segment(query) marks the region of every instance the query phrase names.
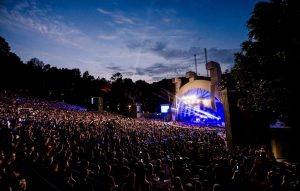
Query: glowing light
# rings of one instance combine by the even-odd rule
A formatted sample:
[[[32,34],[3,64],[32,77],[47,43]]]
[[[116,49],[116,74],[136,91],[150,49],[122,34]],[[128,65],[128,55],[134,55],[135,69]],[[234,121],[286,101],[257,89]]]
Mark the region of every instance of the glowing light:
[[[205,107],[210,107],[211,105],[211,100],[209,99],[203,99],[202,102]]]
[[[188,123],[195,123],[199,125],[210,126],[219,126],[224,127],[225,125],[225,121],[223,107],[222,103],[216,98],[215,97],[216,106],[216,110],[211,109],[211,105],[210,92],[206,90],[198,88],[194,89],[191,89],[185,93],[182,97],[178,97],[177,99],[176,106],[178,114],[178,120],[181,121]]]
[[[188,96],[183,96],[182,99],[185,100],[194,100],[198,97],[195,95],[190,95]]]
[[[170,106],[165,104],[161,104],[161,113],[168,113],[170,108]]]
[[[197,97],[196,95],[187,95],[189,96],[184,96],[180,99],[182,100],[184,104],[190,105],[194,105],[195,104],[200,103],[200,101]]]

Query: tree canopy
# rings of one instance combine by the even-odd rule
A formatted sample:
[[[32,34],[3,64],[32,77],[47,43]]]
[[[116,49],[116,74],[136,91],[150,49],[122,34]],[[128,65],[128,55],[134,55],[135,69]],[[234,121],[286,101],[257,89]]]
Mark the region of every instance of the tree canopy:
[[[300,30],[297,26],[300,21],[300,8],[299,3],[295,0],[272,0],[269,2],[261,2],[257,3],[247,24],[249,31],[249,39],[241,44],[241,51],[235,55],[235,64],[232,71],[232,74],[236,82],[236,87],[240,97],[238,104],[240,108],[264,113],[264,117],[271,121],[279,119],[292,126],[296,125],[296,120],[295,113],[296,109],[293,97],[297,96],[296,92],[297,73],[296,64],[299,64]]]
[[[117,72],[111,76],[110,81],[99,77],[95,79],[88,71],[82,72],[77,68],[71,69],[53,67],[34,57],[24,64],[16,54],[12,53],[9,45],[4,38],[0,36],[0,90],[4,90],[15,91],[54,100],[62,101],[87,107],[96,108],[90,104],[91,97],[103,97],[104,103],[104,109],[130,115],[129,105],[133,105],[137,102],[142,104],[143,111],[153,112],[158,111],[159,105],[169,98],[167,95],[162,94],[161,87],[167,87],[170,92],[174,86],[170,80],[163,80],[160,82],[149,84],[142,80],[135,82],[127,78],[123,78],[123,75],[119,72]]]

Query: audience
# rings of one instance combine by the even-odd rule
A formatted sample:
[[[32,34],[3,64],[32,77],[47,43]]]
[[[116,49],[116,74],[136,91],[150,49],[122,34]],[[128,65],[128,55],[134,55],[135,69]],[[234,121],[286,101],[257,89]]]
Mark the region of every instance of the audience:
[[[21,98],[16,95],[0,92],[0,190],[28,190],[81,190],[134,191],[153,191],[168,190],[177,191],[201,190],[205,191],[222,190],[260,190],[265,191],[276,190],[299,190],[299,176],[298,165],[290,165],[277,162],[272,154],[266,148],[250,146],[245,148],[236,147],[230,149],[226,147],[225,132],[222,128],[187,126],[181,123],[167,123],[157,120],[143,119],[134,119],[107,112],[99,113],[88,111],[83,108],[57,102],[52,102],[34,98]]]

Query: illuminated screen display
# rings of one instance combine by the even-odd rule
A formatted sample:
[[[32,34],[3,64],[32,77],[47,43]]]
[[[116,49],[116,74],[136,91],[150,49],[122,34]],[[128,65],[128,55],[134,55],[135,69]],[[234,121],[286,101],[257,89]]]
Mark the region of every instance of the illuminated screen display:
[[[196,89],[191,89],[186,92],[180,99],[179,98],[177,103],[178,113],[178,120],[183,122],[206,126],[214,126],[225,127],[225,122],[223,104],[216,98],[215,97],[215,102],[216,108],[215,110],[211,107],[210,92],[199,88],[194,88]]]
[[[169,111],[169,107],[170,109],[169,105],[161,105],[161,113],[168,113]]]

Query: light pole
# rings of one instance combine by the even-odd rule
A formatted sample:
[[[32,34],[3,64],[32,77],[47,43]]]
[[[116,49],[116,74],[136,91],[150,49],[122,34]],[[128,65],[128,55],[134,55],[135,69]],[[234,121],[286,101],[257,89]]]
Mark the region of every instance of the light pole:
[[[198,74],[197,73],[197,67],[196,58],[196,54],[194,54],[195,62],[195,66],[196,74],[196,79]]]

